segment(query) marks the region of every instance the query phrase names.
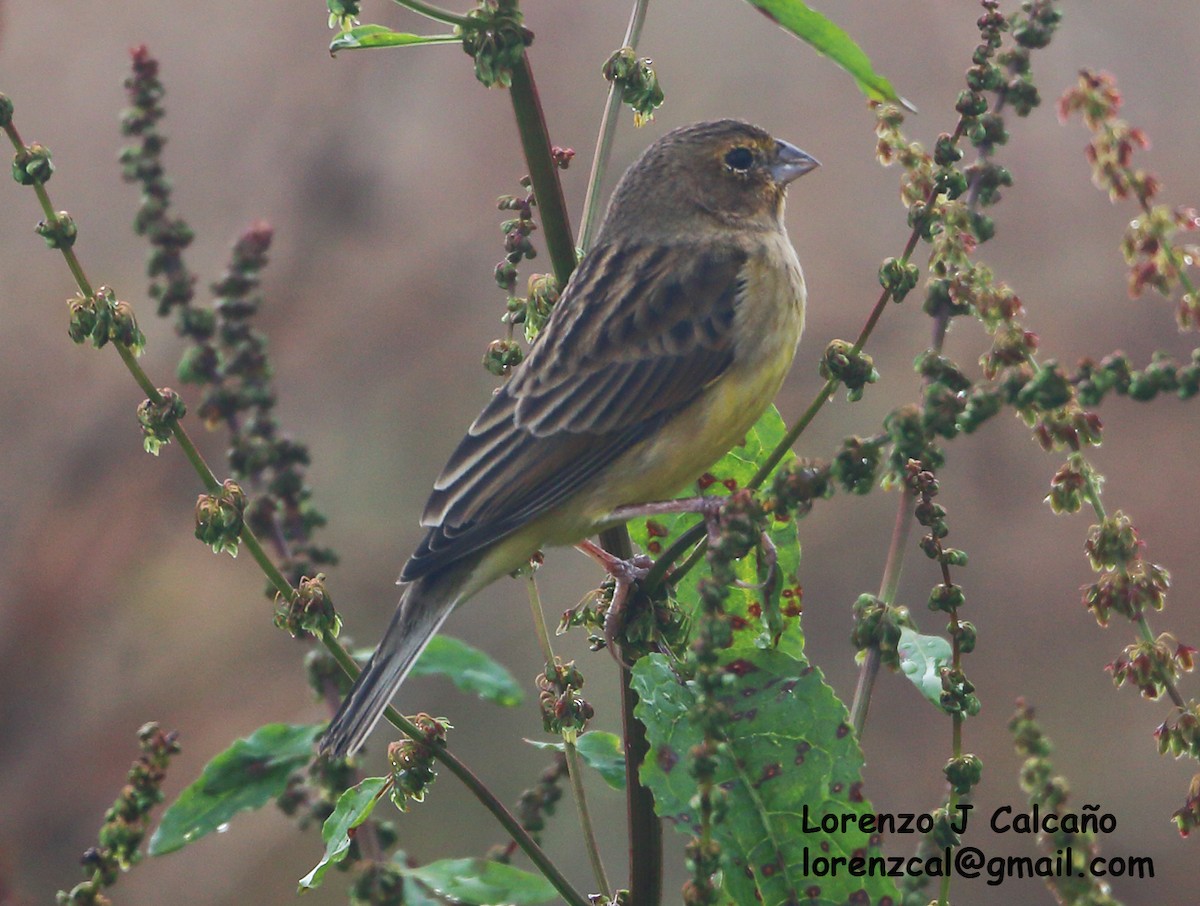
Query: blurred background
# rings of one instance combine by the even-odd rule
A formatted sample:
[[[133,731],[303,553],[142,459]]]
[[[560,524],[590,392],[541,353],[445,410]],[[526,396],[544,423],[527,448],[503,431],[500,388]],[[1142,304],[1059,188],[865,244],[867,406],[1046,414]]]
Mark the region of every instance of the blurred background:
[[[461,51],[451,46],[329,55],[324,3],[151,0],[0,0],[0,88],[14,99],[21,133],[54,151],[53,200],[80,224],[79,254],[90,275],[135,303],[149,343],[143,363],[158,385],[171,384],[181,344],[145,296],[144,247],[128,228],[139,201],[115,165],[129,47],[146,43],[161,62],[176,209],[198,233],[187,260],[204,282],[218,277],[236,234],[259,218],[276,227],[259,326],[269,333],[283,426],[312,447],[315,502],[331,519],[320,539],[342,553],[328,583],[354,640],[373,645],[393,609],[397,570],[419,537],[417,518],[433,476],[495,383],[478,363],[504,309],[491,272],[503,251],[495,195],[517,191],[524,170],[505,92],[481,88]],[[265,723],[327,717],[302,680],[304,647],[276,629],[253,562],[214,556],[191,536],[197,481],[174,446],[155,459],[143,454],[133,411],[142,397],[113,353],[74,347],[66,338],[64,300],[75,291],[64,265],[31,230],[40,216],[32,193],[7,182],[0,190],[0,861],[0,902],[42,904],[80,879],[78,864],[136,753],[136,729],[150,718],[180,731],[183,747],[165,786],[172,799],[218,751]],[[1133,637],[1127,624],[1101,630],[1079,603],[1088,517],[1054,517],[1042,500],[1063,456],[1044,454],[1017,420],[1005,415],[951,445],[939,500],[949,511],[951,542],[972,557],[960,575],[980,644],[966,664],[985,708],[966,728],[966,745],[986,762],[976,814],[1023,802],[1006,724],[1018,695],[1036,704],[1077,807],[1094,802],[1119,821],[1103,852],[1155,858],[1155,879],[1112,884],[1125,904],[1191,903],[1197,856],[1170,824],[1196,766],[1157,756],[1151,733],[1169,709],[1113,687],[1103,669]],[[1058,124],[1053,103],[1083,66],[1115,72],[1126,99],[1125,114],[1155,142],[1138,160],[1161,177],[1168,203],[1196,203],[1200,21],[1190,0],[1148,4],[1063,3],[1066,19],[1051,46],[1033,58],[1044,106],[1017,122],[998,159],[1015,173],[982,256],[1020,293],[1045,354],[1067,363],[1122,347],[1139,364],[1158,348],[1185,360],[1196,338],[1177,335],[1171,305],[1154,296],[1131,302],[1117,243],[1133,211],[1091,188],[1081,126]],[[878,261],[900,252],[907,234],[894,171],[875,164],[873,120],[848,76],[736,0],[653,0],[640,50],[654,59],[668,102],[641,131],[623,115],[607,187],[642,147],[673,126],[720,115],[747,118],[804,147],[825,165],[792,188],[787,221],[810,283],[809,328],[778,408],[794,420],[819,386],[815,362],[828,339],[855,336],[878,293]],[[1175,588],[1154,626],[1195,645],[1200,636],[1196,511],[1199,406],[1167,398],[1146,406],[1113,399],[1102,406],[1106,442],[1093,459],[1108,478],[1105,501],[1133,515],[1151,559],[1170,568]],[[113,892],[125,905],[287,903],[323,846],[270,807],[179,853],[143,864]],[[976,40],[976,3],[899,0],[824,5],[919,111],[906,129],[926,145],[953,123],[952,106]],[[801,526],[808,654],[848,701],[857,675],[848,638],[853,599],[878,587],[897,499],[880,492],[819,507]],[[533,64],[555,143],[579,151],[563,182],[576,224],[605,91],[599,67],[623,37],[629,2],[527,2]],[[940,802],[951,727],[899,677],[882,676],[865,736],[868,794],[881,811],[928,811]],[[480,705],[438,680],[411,680],[398,703],[451,718],[453,747],[510,803],[540,768],[520,737],[540,735],[535,695],[514,712]],[[912,360],[929,342],[917,292],[906,306],[890,308],[869,347],[885,380],[853,407],[839,394],[800,442],[803,455],[829,456],[846,433],[873,433],[888,410],[917,396]],[[453,780],[443,776],[427,803],[400,817],[401,846],[418,859],[481,854],[502,832]],[[453,617],[448,631],[486,648],[525,682],[539,669],[521,584],[503,581]],[[551,554],[541,584],[551,614],[573,604],[600,576],[573,552]],[[557,643],[584,666],[599,728],[617,729],[612,664],[573,635]],[[590,784],[611,874],[624,875],[622,799],[595,782]],[[956,903],[1052,902],[1037,881],[992,886],[955,881]],[[566,799],[546,845],[581,885],[590,881]],[[912,550],[900,594],[927,632],[942,629],[923,604],[936,573]],[[976,826],[967,841],[991,855],[1031,854],[1035,841]],[[387,3],[370,0],[362,18],[408,30],[442,30]],[[987,343],[975,324],[954,328],[947,352],[971,368]],[[309,903],[345,902],[342,877],[333,873]],[[189,423],[219,474],[223,439]],[[682,878],[681,837],[670,835],[672,899]],[[907,853],[912,840],[891,839],[888,851]]]

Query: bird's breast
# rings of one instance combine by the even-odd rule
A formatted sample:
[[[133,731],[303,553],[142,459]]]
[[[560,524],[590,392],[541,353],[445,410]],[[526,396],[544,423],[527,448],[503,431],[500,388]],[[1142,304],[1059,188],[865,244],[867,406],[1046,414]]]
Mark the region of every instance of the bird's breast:
[[[734,325],[734,358],[727,370],[652,436],[623,455],[613,467],[600,499],[594,499],[591,511],[598,514],[619,506],[663,499],[679,493],[742,440],[774,398],[790,368],[804,324],[805,287],[799,262],[784,233],[764,240],[761,249],[750,258],[743,272]]]

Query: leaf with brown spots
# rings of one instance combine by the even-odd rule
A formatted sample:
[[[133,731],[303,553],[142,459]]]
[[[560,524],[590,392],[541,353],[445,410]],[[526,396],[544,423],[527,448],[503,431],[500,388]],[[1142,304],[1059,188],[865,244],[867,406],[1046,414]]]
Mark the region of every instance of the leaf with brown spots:
[[[747,587],[733,587],[724,608],[732,619],[736,636],[760,647],[776,647],[795,657],[803,655],[803,636],[799,620],[798,574],[801,552],[795,522],[772,520],[768,523],[768,534],[776,550],[775,581],[763,588],[767,570],[752,553],[735,564],[736,575]],[[727,495],[733,489],[744,487],[785,434],[786,424],[772,405],[748,433],[744,441],[726,454],[696,486],[684,492],[682,496]],[[628,523],[632,541],[653,558],[667,548],[675,539],[699,520],[695,514],[679,514]],[[675,597],[689,613],[699,600],[695,584],[708,573],[708,564],[701,562],[675,585]],[[786,466],[795,456],[788,452],[779,465]],[[770,477],[764,485],[770,487]]]
[[[734,903],[774,906],[797,903],[832,906],[855,902],[880,904],[899,901],[898,891],[889,879],[839,876],[805,877],[802,869],[805,847],[812,858],[879,854],[878,843],[854,827],[833,833],[805,832],[801,818],[805,805],[815,826],[823,815],[843,816],[874,813],[863,795],[861,749],[849,727],[846,709],[814,667],[781,651],[736,644],[721,658],[733,681],[723,703],[734,719],[713,780],[728,794],[728,814],[713,830],[723,849],[723,891]],[[696,790],[694,778],[675,759],[701,741],[701,733],[688,719],[695,700],[691,686],[679,682],[669,660],[659,654],[639,660],[634,668],[634,685],[640,700],[636,714],[646,725],[652,749],[641,770],[642,779],[653,791],[658,814],[673,820],[680,832],[692,833],[689,802]]]

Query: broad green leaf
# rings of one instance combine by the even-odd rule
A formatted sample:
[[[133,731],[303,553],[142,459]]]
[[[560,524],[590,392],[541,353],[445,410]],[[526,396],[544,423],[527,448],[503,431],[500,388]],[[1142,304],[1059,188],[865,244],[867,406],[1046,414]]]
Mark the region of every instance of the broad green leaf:
[[[459,689],[475,694],[484,699],[506,707],[517,706],[523,699],[523,691],[511,673],[485,653],[458,639],[438,634],[433,638],[414,664],[412,676],[442,675],[451,679]]]
[[[175,851],[207,834],[220,829],[239,812],[259,808],[284,792],[289,776],[313,758],[313,741],[324,726],[271,724],[260,728],[249,737],[238,740],[207,764],[198,779],[185,789],[165,813],[149,844],[149,853],[159,855]]]
[[[764,460],[784,437],[786,426],[777,410],[771,406],[748,433],[743,443],[732,449],[684,494],[726,495],[746,486]],[[785,620],[784,632],[778,642],[779,649],[797,657],[803,655],[803,635],[797,617],[801,610],[801,590],[797,578],[801,552],[794,521],[771,521],[767,532],[777,551],[776,580],[772,589],[774,600]],[[758,566],[752,554],[736,565],[737,578],[751,587],[733,587],[726,602],[726,609],[733,619],[736,637],[740,641],[748,638],[761,647],[771,647],[772,641],[764,630],[762,615],[768,601],[765,589],[754,587],[761,583]],[[631,522],[628,527],[634,543],[653,558],[667,549],[677,537],[700,520],[695,514],[681,514]],[[702,561],[674,586],[675,597],[690,611],[699,599],[695,588],[700,578],[709,572]],[[787,465],[795,456],[789,451],[779,465]]]
[[[613,789],[620,790],[625,789],[625,760],[619,737],[611,733],[593,730],[580,735],[577,740],[576,747],[583,762],[598,771],[602,779]],[[564,750],[564,742],[525,740],[540,749]]]
[[[333,812],[323,825],[322,836],[327,848],[321,860],[299,883],[299,890],[313,889],[319,886],[326,871],[332,866],[345,858],[351,842],[351,831],[367,820],[377,803],[387,781],[386,777],[371,777],[365,779],[356,786],[347,790],[340,796]]]
[[[825,16],[798,0],[746,0],[787,31],[809,44],[819,53],[828,57],[852,76],[860,89],[869,99],[898,102],[911,107],[904,99],[899,97],[888,80],[874,71],[869,58],[859,46],[846,32]]]
[[[900,641],[897,648],[901,668],[905,676],[914,684],[924,697],[940,708],[940,697],[942,692],[941,669],[952,665],[953,653],[951,643],[939,636],[924,635],[902,626]]]
[[[508,906],[531,906],[554,899],[558,894],[544,877],[505,864],[477,858],[439,860],[417,868],[400,867],[400,871],[405,877],[417,880],[443,896],[471,906],[492,906],[499,903]]]
[[[880,877],[851,877],[845,872],[815,875],[812,859],[879,855],[878,844],[856,827],[830,833],[818,830],[823,815],[842,817],[874,813],[862,794],[863,757],[843,706],[815,667],[782,652],[743,646],[724,652],[722,662],[733,679],[725,702],[734,721],[727,744],[719,754],[715,779],[729,799],[725,818],[712,828],[722,847],[722,887],[733,903],[775,906],[800,902],[832,906],[858,901],[880,903],[884,897],[901,898],[891,880]],[[696,815],[690,803],[697,787],[687,768],[688,752],[703,738],[688,716],[695,703],[692,685],[680,683],[667,657],[653,654],[634,665],[634,685],[640,700],[636,714],[647,728],[652,747],[640,775],[654,793],[656,811],[686,835],[696,831]]]
[[[408,33],[395,32],[384,26],[367,24],[354,27],[337,35],[330,43],[330,53],[335,55],[338,51],[383,47],[406,46],[449,43],[461,43],[461,36],[450,34],[425,36]]]

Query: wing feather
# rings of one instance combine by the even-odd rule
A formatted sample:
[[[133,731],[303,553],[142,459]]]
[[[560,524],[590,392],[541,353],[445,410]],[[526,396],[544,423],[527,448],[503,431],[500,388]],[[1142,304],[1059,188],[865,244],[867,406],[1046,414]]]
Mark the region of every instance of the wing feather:
[[[740,249],[698,246],[695,242],[686,246],[601,247],[582,261],[532,352],[483,410],[450,458],[435,486],[421,520],[430,530],[402,572],[403,582],[418,579],[502,538],[561,503],[613,461],[684,408],[725,371],[733,357],[732,325],[742,287],[740,276],[748,255]]]

